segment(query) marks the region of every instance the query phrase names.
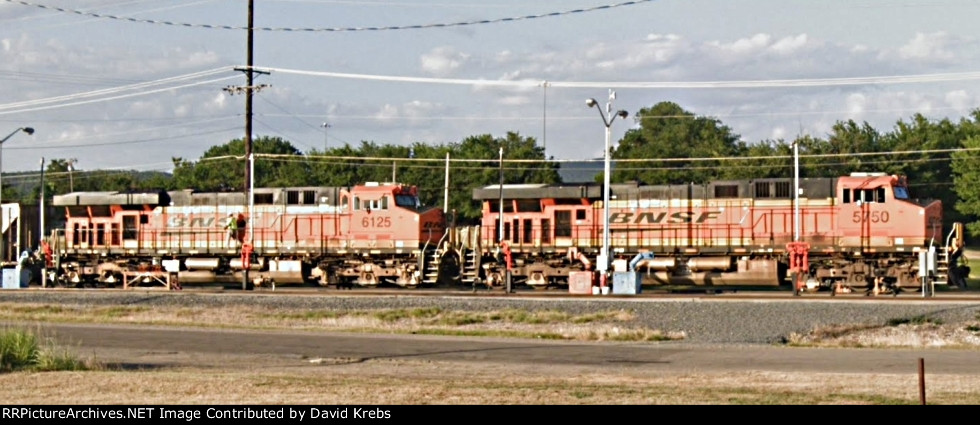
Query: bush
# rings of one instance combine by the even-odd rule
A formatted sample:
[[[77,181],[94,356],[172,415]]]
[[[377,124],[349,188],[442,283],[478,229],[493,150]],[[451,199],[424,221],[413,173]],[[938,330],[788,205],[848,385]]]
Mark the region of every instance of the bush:
[[[0,373],[24,370],[43,371],[76,370],[85,370],[89,369],[87,364],[71,355],[67,350],[55,352],[53,347],[42,348],[41,344],[35,333],[21,329],[9,329],[0,331]]]

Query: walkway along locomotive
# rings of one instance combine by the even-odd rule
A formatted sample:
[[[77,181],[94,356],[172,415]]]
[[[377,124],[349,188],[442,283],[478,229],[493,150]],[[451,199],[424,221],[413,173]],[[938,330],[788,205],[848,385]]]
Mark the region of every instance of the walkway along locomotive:
[[[956,223],[944,234],[941,201],[912,199],[906,178],[878,173],[857,173],[837,178],[802,178],[798,197],[793,194],[793,178],[776,178],[712,182],[707,184],[663,185],[612,184],[609,209],[610,247],[614,270],[641,272],[643,285],[681,288],[786,287],[796,289],[848,291],[860,288],[919,290],[923,284],[919,276],[920,252],[935,252],[935,270],[930,275],[934,284],[947,284],[949,259],[963,248],[962,224]],[[474,199],[482,201],[482,224],[472,231],[480,234],[480,254],[473,254],[466,280],[500,286],[508,272],[515,283],[539,287],[569,284],[570,273],[589,270],[602,245],[604,214],[601,185],[525,185],[486,186],[473,191]],[[794,275],[799,275],[797,287],[791,286]],[[503,199],[503,219],[499,216]]]
[[[201,283],[242,282],[244,269],[248,266],[249,278],[259,284],[300,284],[304,283],[375,286],[385,283],[410,287],[423,284],[425,270],[436,266],[425,261],[446,233],[442,209],[420,207],[416,186],[370,183],[346,189],[330,187],[254,188],[252,207],[247,206],[244,193],[178,191],[130,192],[77,192],[53,197],[53,205],[66,208],[66,227],[54,233],[50,243],[53,248],[57,281],[69,285],[118,285]],[[225,229],[229,220],[237,220],[237,233],[229,238]]]

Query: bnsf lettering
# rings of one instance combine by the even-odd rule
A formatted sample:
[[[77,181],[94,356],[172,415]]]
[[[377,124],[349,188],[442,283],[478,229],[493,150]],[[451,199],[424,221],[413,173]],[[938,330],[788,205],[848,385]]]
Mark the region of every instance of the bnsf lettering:
[[[693,212],[681,211],[670,214],[669,219],[666,212],[656,213],[641,213],[637,214],[631,213],[614,213],[610,214],[610,224],[655,224],[664,223],[665,218],[667,223],[702,223],[715,220],[721,215],[721,211],[707,211],[699,214]]]
[[[172,228],[187,227],[211,227],[215,225],[215,218],[208,218],[198,217],[188,220],[188,218],[183,216],[173,216],[169,218],[167,225]]]

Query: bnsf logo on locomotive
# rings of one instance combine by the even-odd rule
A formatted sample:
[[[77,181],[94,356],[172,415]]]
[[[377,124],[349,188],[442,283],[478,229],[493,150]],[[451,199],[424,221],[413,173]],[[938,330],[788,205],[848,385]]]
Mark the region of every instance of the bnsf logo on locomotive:
[[[649,211],[644,213],[614,213],[610,214],[610,224],[637,224],[648,223],[655,224],[664,223],[668,216],[668,212],[653,213]],[[702,223],[716,220],[722,213],[722,211],[705,211],[700,213],[684,211],[680,211],[669,215],[669,219],[665,223]]]

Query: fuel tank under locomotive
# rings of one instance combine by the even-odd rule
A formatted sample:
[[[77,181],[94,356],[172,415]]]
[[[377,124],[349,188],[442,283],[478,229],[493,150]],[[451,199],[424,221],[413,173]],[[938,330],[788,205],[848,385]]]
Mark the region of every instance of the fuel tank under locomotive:
[[[635,270],[645,274],[642,281],[647,285],[722,286],[779,286],[782,279],[777,259],[735,257],[729,256],[699,256],[697,257],[663,257],[641,260],[635,266]]]
[[[185,258],[177,277],[183,283],[230,283],[242,281],[244,268],[241,258],[232,258],[225,261],[220,258],[212,257]],[[305,282],[304,275],[304,266],[302,261],[295,260],[270,259],[263,257],[257,257],[249,266],[249,279],[254,279],[274,281],[278,284],[300,284]]]

